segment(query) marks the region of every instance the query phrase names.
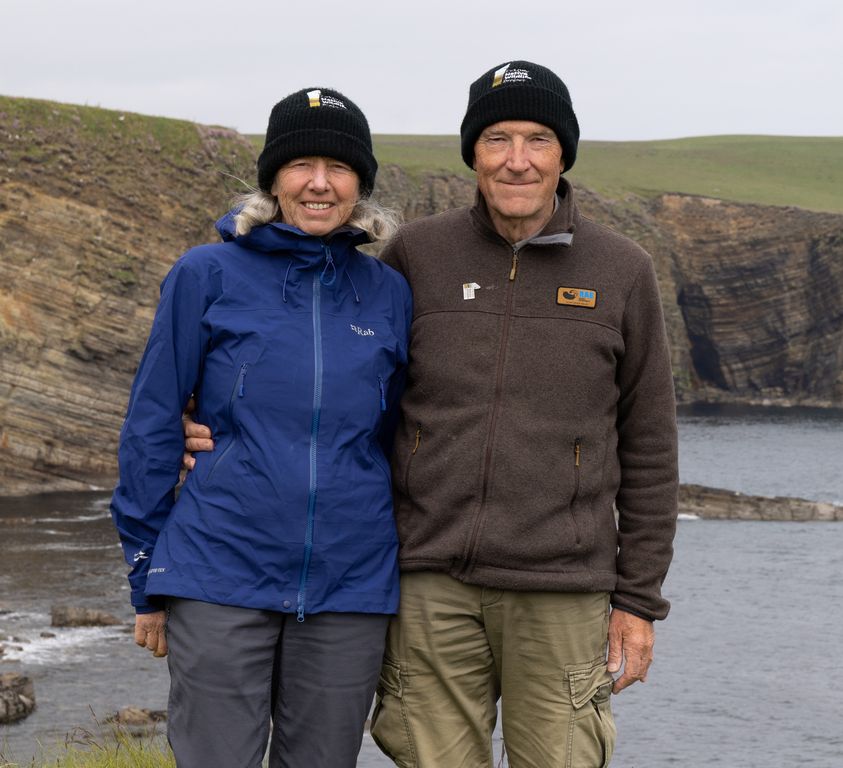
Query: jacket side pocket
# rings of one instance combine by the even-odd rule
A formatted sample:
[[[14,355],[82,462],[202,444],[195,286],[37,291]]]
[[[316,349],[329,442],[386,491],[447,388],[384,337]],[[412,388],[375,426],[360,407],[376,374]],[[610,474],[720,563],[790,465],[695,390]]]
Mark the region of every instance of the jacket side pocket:
[[[404,491],[407,496],[410,496],[410,473],[414,458],[421,445],[422,435],[422,425],[418,423],[415,435],[414,444],[407,461],[404,473],[403,482],[404,480]]]

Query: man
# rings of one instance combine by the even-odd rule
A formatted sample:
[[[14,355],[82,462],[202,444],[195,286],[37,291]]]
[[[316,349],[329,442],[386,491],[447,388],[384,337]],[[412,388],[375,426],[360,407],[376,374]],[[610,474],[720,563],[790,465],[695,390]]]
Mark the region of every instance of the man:
[[[512,767],[600,766],[609,764],[615,740],[608,695],[646,677],[653,651],[653,620],[665,618],[669,605],[659,592],[672,556],[677,490],[675,408],[669,354],[654,270],[649,256],[631,241],[581,216],[564,173],[575,163],[579,130],[567,88],[552,71],[527,61],[514,61],[488,71],[472,84],[461,132],[462,156],[478,175],[475,205],[409,223],[383,253],[383,259],[407,277],[415,297],[407,386],[393,456],[393,481],[402,573],[400,613],[391,623],[371,735],[398,766],[429,768],[492,766],[491,737],[500,698],[505,744]]]

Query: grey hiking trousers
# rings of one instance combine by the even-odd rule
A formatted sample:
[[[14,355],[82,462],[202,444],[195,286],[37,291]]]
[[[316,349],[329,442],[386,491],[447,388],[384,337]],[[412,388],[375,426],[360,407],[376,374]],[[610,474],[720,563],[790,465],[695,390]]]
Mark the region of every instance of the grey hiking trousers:
[[[171,683],[168,713],[168,737],[179,768],[260,768],[269,741],[269,768],[354,768],[380,668],[389,616],[377,614],[341,613],[312,614],[299,623],[294,614],[222,606],[198,601],[172,598],[168,603],[167,638]]]

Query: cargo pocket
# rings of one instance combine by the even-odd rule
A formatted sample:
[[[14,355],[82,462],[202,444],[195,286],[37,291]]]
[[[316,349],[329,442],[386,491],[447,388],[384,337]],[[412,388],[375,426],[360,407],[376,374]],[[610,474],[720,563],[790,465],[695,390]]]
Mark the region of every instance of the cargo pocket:
[[[370,732],[373,739],[380,749],[400,768],[418,768],[404,701],[404,680],[399,664],[386,657],[383,662],[377,688],[374,710],[372,714]]]
[[[566,768],[604,768],[609,765],[615,747],[616,729],[609,701],[614,680],[608,672],[606,661],[602,658],[584,664],[566,665],[565,672],[569,686],[573,711],[569,726]]]

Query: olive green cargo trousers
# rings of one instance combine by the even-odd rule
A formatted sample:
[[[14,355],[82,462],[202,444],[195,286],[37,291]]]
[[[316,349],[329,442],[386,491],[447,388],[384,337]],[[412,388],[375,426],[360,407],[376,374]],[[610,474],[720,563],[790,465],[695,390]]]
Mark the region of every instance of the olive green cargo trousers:
[[[609,703],[612,681],[605,660],[608,626],[608,594],[599,593],[518,592],[466,585],[444,574],[423,572],[402,574],[400,614],[391,621],[370,732],[379,746],[400,768],[493,768],[492,739],[500,697],[504,743],[511,768],[597,768],[608,765],[614,748],[615,728]]]

